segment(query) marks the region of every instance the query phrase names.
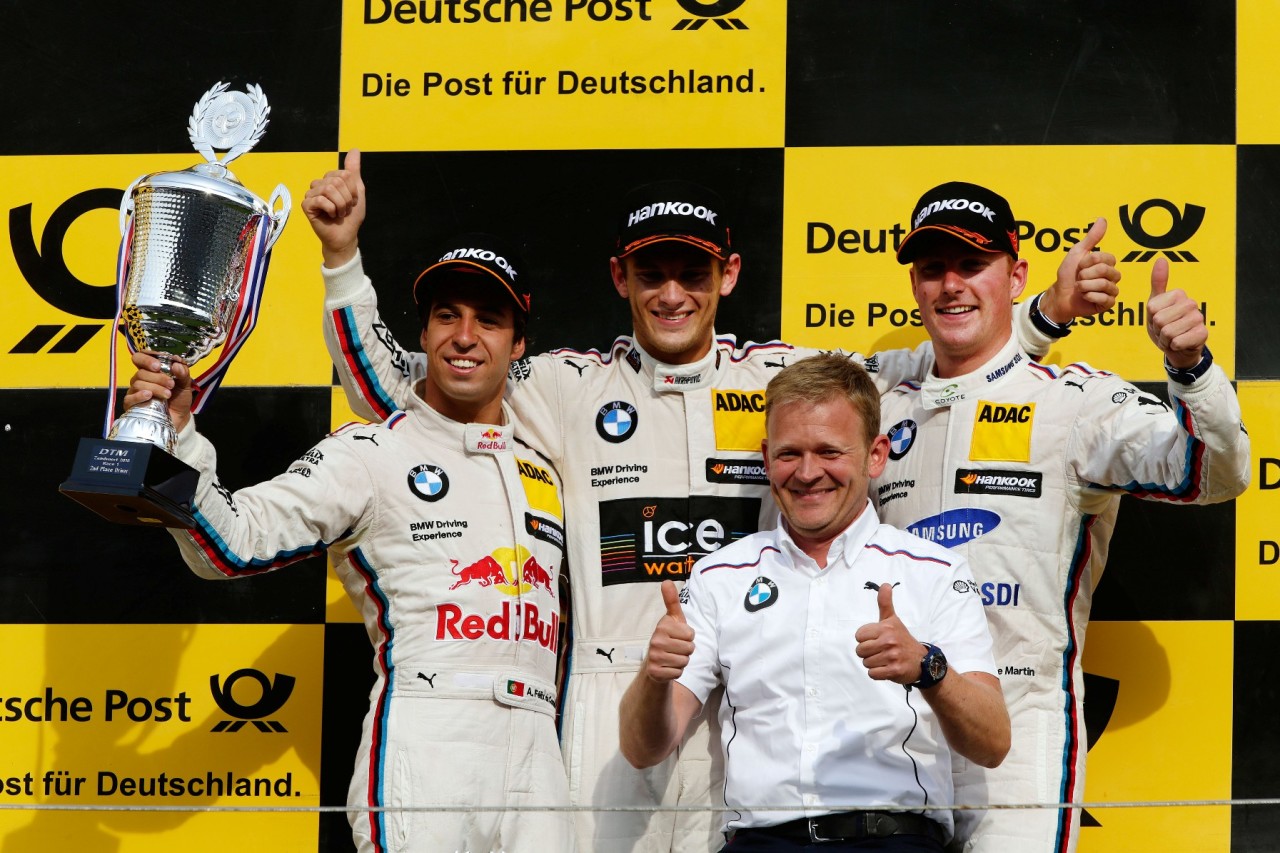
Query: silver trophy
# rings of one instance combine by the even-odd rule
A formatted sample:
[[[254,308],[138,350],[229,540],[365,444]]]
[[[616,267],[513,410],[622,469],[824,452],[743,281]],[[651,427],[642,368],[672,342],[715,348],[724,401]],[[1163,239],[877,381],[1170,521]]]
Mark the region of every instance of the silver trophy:
[[[285,226],[292,200],[284,185],[278,185],[267,203],[244,187],[226,165],[256,145],[266,128],[270,109],[261,88],[250,84],[245,92],[228,92],[226,83],[218,83],[196,103],[188,128],[191,142],[207,161],[182,171],[153,173],[136,179],[124,193],[119,215],[127,273],[122,284],[120,318],[134,348],[155,353],[167,373],[175,360],[190,367],[226,340],[230,331],[240,336],[246,300],[259,298],[266,256]],[[172,457],[177,438],[164,401],[153,400],[130,409],[112,424],[106,440],[83,439],[72,478],[59,489],[112,520],[190,526],[190,515],[182,508],[195,484],[183,462],[141,450],[132,453],[126,443],[156,446]],[[144,481],[147,466],[182,472],[184,483],[159,500]],[[209,388],[215,386],[233,347],[228,342]],[[227,152],[220,161],[214,149]]]
[[[197,102],[188,127],[191,142],[207,161],[181,172],[160,172],[138,178],[125,192],[119,212],[122,238],[130,234],[128,275],[121,302],[121,319],[135,348],[156,353],[167,373],[175,359],[190,367],[226,339],[231,321],[242,296],[242,288],[260,228],[268,227],[267,252],[278,238],[290,214],[291,198],[285,186],[278,185],[267,203],[245,188],[226,165],[253,147],[266,129],[270,108],[260,87],[249,85],[246,92],[226,92],[227,85],[219,82]],[[176,435],[164,401],[153,400],[130,409],[112,425],[107,437],[127,441],[147,441],[174,453]],[[220,161],[214,148],[228,152]]]

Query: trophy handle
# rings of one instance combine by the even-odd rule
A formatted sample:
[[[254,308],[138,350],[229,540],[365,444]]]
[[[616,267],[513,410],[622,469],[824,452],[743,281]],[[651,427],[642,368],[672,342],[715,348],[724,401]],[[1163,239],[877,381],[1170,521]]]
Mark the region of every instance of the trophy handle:
[[[266,248],[269,252],[281,234],[288,219],[291,209],[291,196],[284,184],[278,184],[271,196],[268,204],[270,210],[275,211],[276,205],[278,201],[282,202],[282,208],[277,212],[273,212],[271,216],[271,231]]]
[[[134,210],[133,197],[133,192],[137,185],[145,176],[141,176],[130,183],[128,187],[124,191],[119,210],[119,227],[122,238],[127,232],[128,221]]]

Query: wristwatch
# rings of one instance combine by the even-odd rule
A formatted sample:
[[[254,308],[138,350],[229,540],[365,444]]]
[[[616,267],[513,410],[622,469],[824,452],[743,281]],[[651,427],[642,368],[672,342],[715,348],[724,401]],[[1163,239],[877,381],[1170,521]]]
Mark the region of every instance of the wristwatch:
[[[939,647],[925,643],[927,650],[921,661],[921,669],[920,678],[909,686],[921,689],[927,689],[933,687],[943,680],[949,670],[945,655]]]
[[[1040,309],[1040,305],[1044,292],[1035,296],[1030,304],[1029,317],[1033,325],[1041,332],[1051,338],[1059,340],[1067,336],[1075,322],[1073,318],[1064,323],[1057,323],[1049,319]]]
[[[1175,368],[1165,359],[1164,366],[1168,377],[1173,381],[1183,385],[1190,385],[1207,372],[1214,362],[1212,354],[1207,346],[1203,346],[1201,359],[1197,364],[1189,368]]]

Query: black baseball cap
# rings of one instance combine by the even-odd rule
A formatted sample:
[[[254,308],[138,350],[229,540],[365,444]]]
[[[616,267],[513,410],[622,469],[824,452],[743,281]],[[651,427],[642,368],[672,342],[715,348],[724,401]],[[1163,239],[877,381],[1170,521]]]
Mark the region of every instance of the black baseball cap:
[[[664,180],[635,188],[627,194],[619,220],[616,257],[624,257],[645,246],[664,241],[678,241],[697,247],[722,260],[727,259],[731,252],[730,233],[723,200],[717,193],[696,183],[680,180]]]
[[[526,268],[513,246],[493,235],[480,232],[471,232],[456,236],[442,246],[437,260],[419,274],[413,285],[413,295],[421,313],[430,305],[429,291],[432,286],[447,277],[455,279],[458,272],[488,277],[499,283],[512,298],[520,315],[527,318],[530,311],[531,296],[528,280],[521,274]]]
[[[913,260],[922,241],[912,239],[923,233],[934,231],[949,235],[983,251],[1008,253],[1016,260],[1018,256],[1018,239],[1016,222],[1006,199],[991,190],[967,182],[948,182],[933,188],[924,193],[914,207],[911,218],[911,230],[903,240],[897,252],[898,263],[906,264]]]

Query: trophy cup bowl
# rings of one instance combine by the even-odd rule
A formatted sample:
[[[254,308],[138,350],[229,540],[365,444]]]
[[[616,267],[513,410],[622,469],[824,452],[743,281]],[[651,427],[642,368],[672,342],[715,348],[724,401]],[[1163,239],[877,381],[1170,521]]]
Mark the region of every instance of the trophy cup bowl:
[[[121,208],[122,232],[131,209],[133,224],[129,271],[122,298],[121,319],[135,348],[154,353],[167,371],[174,360],[191,367],[225,340],[241,291],[259,229],[268,225],[274,230],[268,238],[268,249],[283,228],[283,217],[271,220],[271,211],[285,192],[281,186],[268,204],[247,190],[221,164],[201,164],[187,171],[144,176],[127,192]],[[130,409],[112,425],[108,439],[150,442],[173,454],[177,438],[164,401],[153,400]]]
[[[284,228],[292,205],[287,188],[278,184],[269,201],[264,202],[241,184],[225,165],[254,146],[268,125],[269,106],[259,86],[249,86],[247,92],[228,92],[226,84],[218,83],[198,101],[188,127],[190,140],[207,161],[184,171],[155,173],[139,178],[125,191],[120,210],[126,272],[121,283],[120,317],[133,348],[155,353],[167,373],[176,360],[190,367],[234,333],[239,344],[248,333],[237,310],[248,293],[259,294],[266,256]],[[191,501],[198,483],[198,472],[174,456],[177,438],[165,401],[153,400],[133,407],[113,423],[105,439],[81,439],[71,475],[58,489],[109,520],[123,523],[193,528]],[[229,152],[220,161],[213,149]]]

